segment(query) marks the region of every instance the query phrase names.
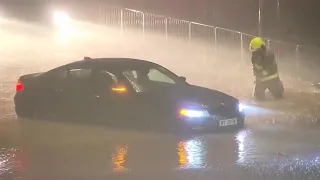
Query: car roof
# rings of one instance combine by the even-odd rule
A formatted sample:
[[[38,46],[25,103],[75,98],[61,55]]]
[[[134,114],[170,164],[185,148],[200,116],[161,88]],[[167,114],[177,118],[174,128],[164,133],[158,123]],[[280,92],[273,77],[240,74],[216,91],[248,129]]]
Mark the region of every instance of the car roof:
[[[69,64],[67,65],[74,65],[88,67],[86,66],[95,67],[104,67],[119,68],[138,67],[149,66],[156,65],[155,63],[148,61],[139,59],[129,58],[93,58],[85,57],[84,60],[76,61]]]

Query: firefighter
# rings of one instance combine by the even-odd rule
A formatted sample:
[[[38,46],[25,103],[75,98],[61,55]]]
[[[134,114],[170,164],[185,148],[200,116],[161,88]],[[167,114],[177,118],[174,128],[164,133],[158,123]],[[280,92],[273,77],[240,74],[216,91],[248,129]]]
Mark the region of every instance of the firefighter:
[[[272,94],[274,98],[279,99],[283,97],[284,89],[278,73],[278,69],[274,54],[266,48],[265,44],[262,38],[256,37],[251,40],[250,45],[250,50],[252,51],[252,55],[251,59],[252,63],[253,73],[255,77],[255,81],[254,92],[253,96],[258,100],[265,100],[265,92],[267,88]]]

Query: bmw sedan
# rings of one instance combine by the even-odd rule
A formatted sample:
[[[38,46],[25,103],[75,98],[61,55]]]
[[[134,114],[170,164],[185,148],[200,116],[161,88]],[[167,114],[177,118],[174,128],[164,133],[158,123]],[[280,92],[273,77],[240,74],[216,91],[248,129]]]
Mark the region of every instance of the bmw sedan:
[[[234,128],[243,128],[245,116],[243,112],[243,108],[238,99],[219,91],[193,85],[187,83],[185,77],[178,76],[164,67],[148,61],[128,58],[94,58],[85,57],[84,59],[64,65],[42,73],[27,74],[20,77],[16,85],[16,93],[14,98],[16,114],[22,118],[29,118],[39,120],[59,121],[75,123],[88,123],[108,126],[148,128],[174,131],[195,130],[210,130]]]

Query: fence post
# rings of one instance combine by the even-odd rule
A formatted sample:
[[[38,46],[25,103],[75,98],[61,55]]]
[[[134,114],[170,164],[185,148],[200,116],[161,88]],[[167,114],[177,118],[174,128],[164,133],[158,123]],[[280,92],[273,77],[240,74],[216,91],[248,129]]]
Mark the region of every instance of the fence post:
[[[167,41],[168,39],[168,18],[165,18],[165,35]]]
[[[217,39],[218,38],[217,35],[217,31],[218,27],[215,27],[214,33],[215,41],[215,58],[217,58],[217,53],[218,49],[217,48],[218,44]]]
[[[296,45],[296,61],[297,65],[301,65],[299,64],[300,62],[300,54],[299,56],[300,46],[298,45]]]
[[[192,22],[189,22],[188,31],[188,37],[189,43],[191,43],[192,33]]]
[[[240,34],[240,39],[241,43],[240,41],[241,49],[241,61],[244,62],[244,60],[243,53],[244,55],[243,46],[243,33],[239,32]]]
[[[298,68],[298,78],[301,79],[300,72],[301,72],[300,69],[300,52],[299,54],[300,50],[300,46],[298,45],[296,45],[296,65]]]
[[[143,41],[145,38],[145,13],[142,12],[142,26],[143,30],[142,28],[143,32]]]
[[[99,8],[99,24],[102,24],[103,20],[103,19],[102,16],[103,18],[103,14],[102,11],[103,13],[102,7],[104,7],[100,5]]]
[[[121,25],[120,29],[121,33],[121,37],[123,37],[123,24],[124,26],[123,19],[123,9],[121,9],[120,12],[120,27]]]

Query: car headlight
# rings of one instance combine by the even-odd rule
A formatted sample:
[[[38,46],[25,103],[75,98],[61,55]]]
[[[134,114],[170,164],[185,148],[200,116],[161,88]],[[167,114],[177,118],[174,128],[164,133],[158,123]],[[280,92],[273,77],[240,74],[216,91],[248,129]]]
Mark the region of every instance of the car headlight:
[[[179,113],[181,117],[182,116],[185,117],[194,118],[209,117],[210,115],[208,111],[206,110],[189,109],[188,109],[181,109]]]
[[[244,106],[241,102],[240,104],[239,102],[238,107],[239,112],[243,112],[244,108],[245,110],[245,104]]]

